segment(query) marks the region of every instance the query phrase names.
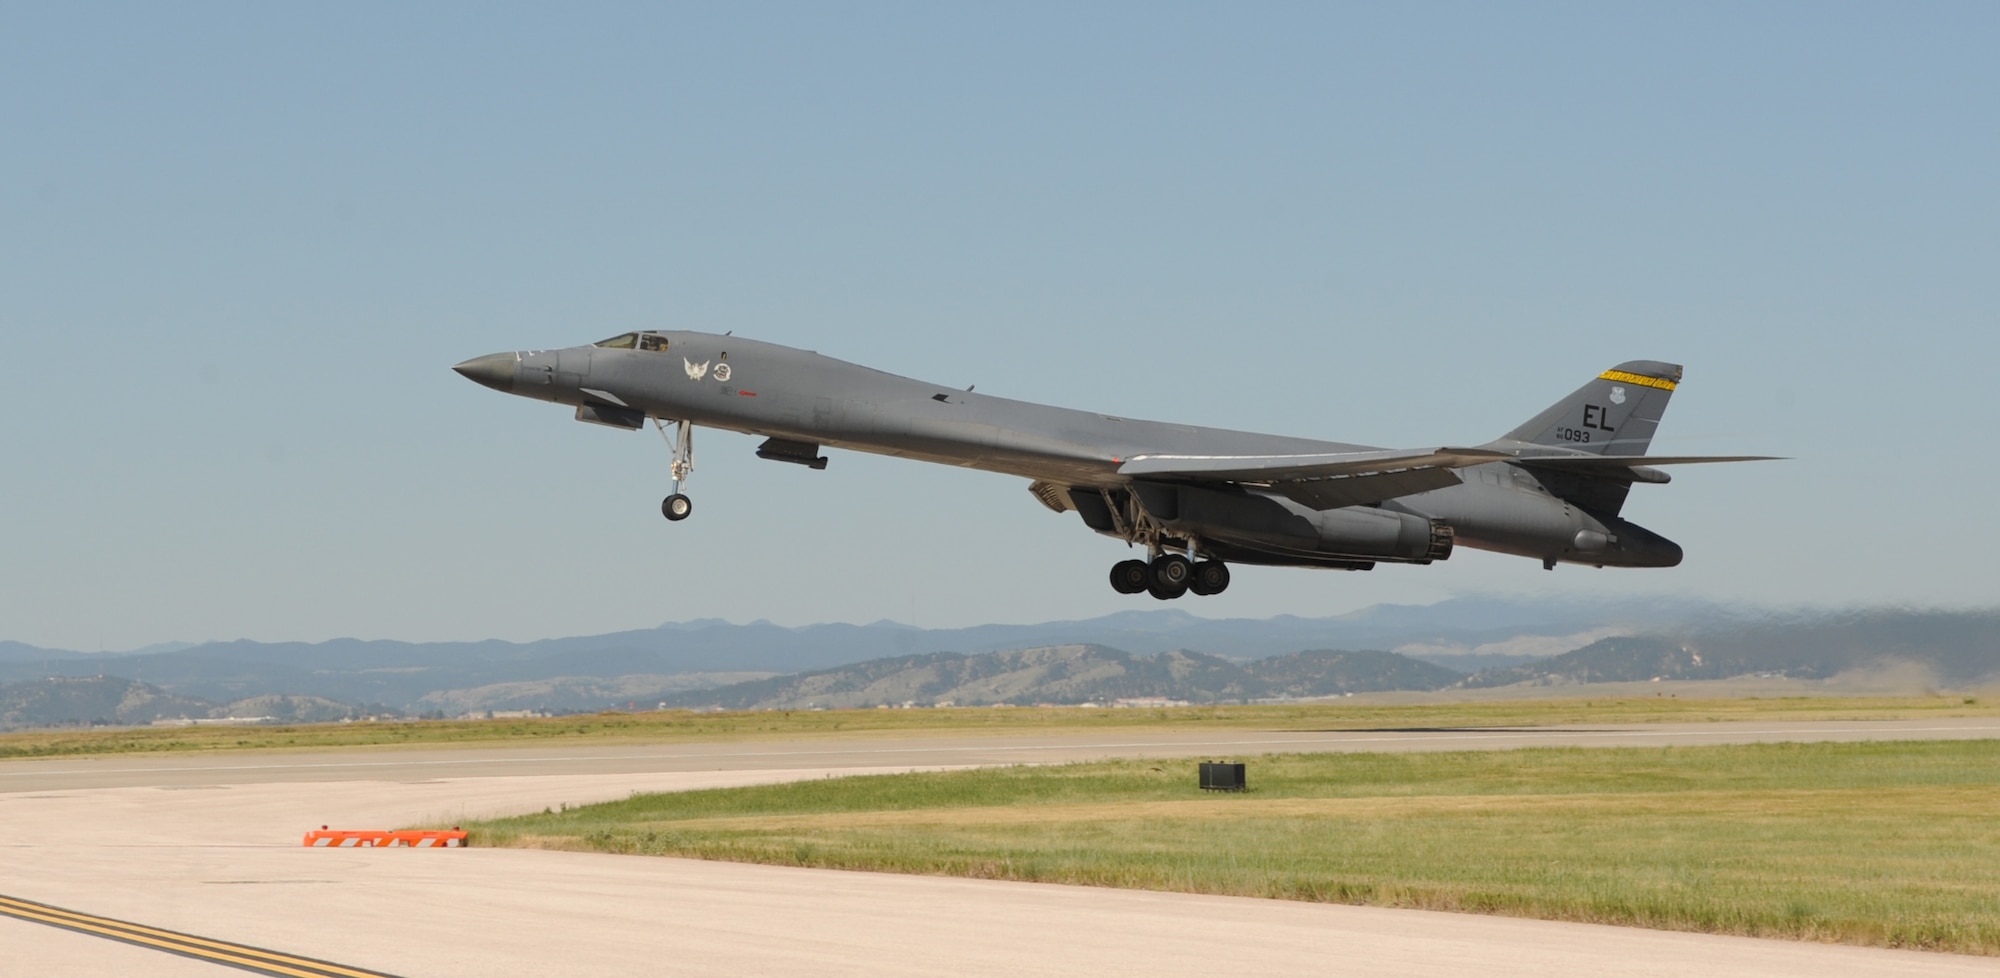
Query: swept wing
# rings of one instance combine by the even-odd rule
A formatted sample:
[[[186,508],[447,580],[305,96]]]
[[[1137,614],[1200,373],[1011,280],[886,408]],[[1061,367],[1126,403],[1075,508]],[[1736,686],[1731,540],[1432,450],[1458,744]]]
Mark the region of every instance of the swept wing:
[[[1313,509],[1324,510],[1371,503],[1457,485],[1461,480],[1453,469],[1511,459],[1511,454],[1490,449],[1445,447],[1436,449],[1384,450],[1314,454],[1245,455],[1193,455],[1151,454],[1134,456],[1121,462],[1118,473],[1126,477],[1165,481],[1262,485]]]
[[[1318,510],[1376,503],[1389,499],[1449,487],[1462,481],[1454,469],[1495,462],[1508,462],[1639,481],[1665,481],[1665,476],[1646,472],[1650,466],[1772,460],[1771,456],[1530,455],[1481,447],[1446,447],[1414,450],[1375,450],[1339,453],[1262,455],[1189,455],[1155,454],[1133,456],[1120,464],[1119,474],[1133,478],[1180,482],[1246,484],[1261,486]]]

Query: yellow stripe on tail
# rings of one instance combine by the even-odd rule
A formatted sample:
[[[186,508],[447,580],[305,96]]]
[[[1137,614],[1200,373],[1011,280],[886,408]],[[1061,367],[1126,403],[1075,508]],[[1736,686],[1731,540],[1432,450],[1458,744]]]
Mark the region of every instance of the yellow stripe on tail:
[[[1608,370],[1601,374],[1599,379],[1625,383],[1671,391],[1675,390],[1677,385],[1675,381],[1651,377],[1618,370]]]

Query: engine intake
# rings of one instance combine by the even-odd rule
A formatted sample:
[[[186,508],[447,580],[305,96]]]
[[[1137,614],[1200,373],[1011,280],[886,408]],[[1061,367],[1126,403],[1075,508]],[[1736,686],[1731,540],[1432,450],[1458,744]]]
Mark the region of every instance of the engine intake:
[[[596,403],[585,403],[577,407],[575,418],[579,421],[630,430],[637,430],[644,425],[646,414],[633,409]]]
[[[772,437],[760,444],[755,453],[759,458],[803,465],[816,470],[825,470],[829,459],[818,454],[819,444]]]

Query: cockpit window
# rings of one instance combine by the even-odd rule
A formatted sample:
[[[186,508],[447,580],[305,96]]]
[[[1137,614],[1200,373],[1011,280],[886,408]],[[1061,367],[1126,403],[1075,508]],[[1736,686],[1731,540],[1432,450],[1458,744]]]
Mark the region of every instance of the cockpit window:
[[[650,332],[625,334],[596,343],[595,347],[613,349],[635,349],[645,351],[662,351],[668,348],[667,337]]]

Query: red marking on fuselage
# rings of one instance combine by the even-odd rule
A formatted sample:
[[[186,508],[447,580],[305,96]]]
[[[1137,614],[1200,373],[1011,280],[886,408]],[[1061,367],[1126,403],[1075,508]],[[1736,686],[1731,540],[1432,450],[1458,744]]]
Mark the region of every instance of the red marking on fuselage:
[[[739,396],[754,397],[759,395],[755,392],[744,390],[739,390]]]

